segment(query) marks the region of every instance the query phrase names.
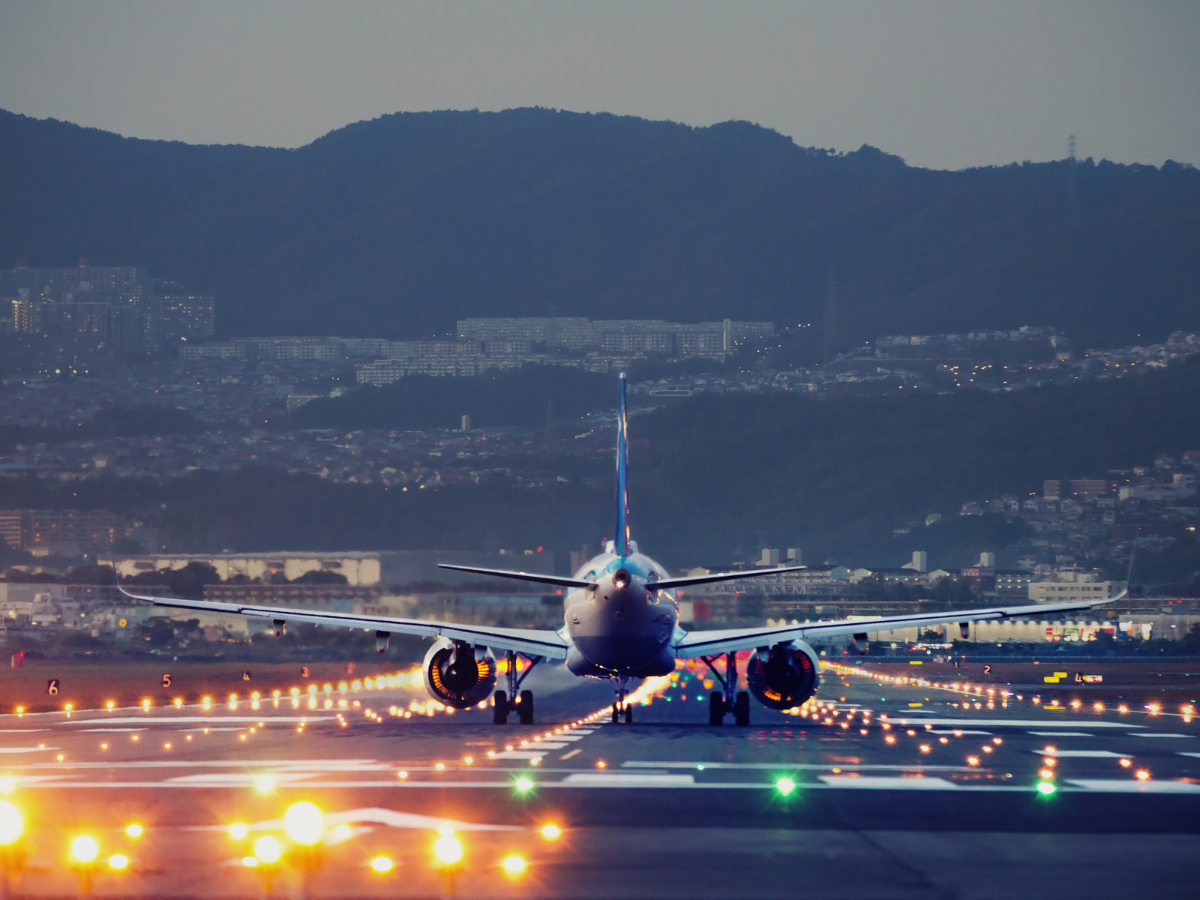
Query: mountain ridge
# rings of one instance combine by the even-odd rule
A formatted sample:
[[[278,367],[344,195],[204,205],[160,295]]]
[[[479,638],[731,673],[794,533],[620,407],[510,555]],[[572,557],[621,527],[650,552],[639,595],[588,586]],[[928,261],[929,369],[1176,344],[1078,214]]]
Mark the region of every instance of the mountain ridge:
[[[732,318],[821,323],[832,346],[847,347],[883,333],[922,333],[1049,323],[1085,344],[1116,344],[1160,338],[1172,330],[1200,328],[1200,263],[1191,251],[1200,237],[1200,172],[1182,165],[1146,166],[1064,161],[948,171],[915,168],[873,146],[842,154],[799,146],[784,134],[737,120],[701,128],[633,117],[527,108],[498,112],[397,113],[344,126],[296,149],[151,141],[0,111],[0,264],[61,265],[84,256],[99,264],[136,264],[218,298],[218,327],[223,335],[332,333],[410,338],[452,333],[456,319],[484,315],[574,315],[695,321]],[[1074,165],[1080,223],[1069,224],[1067,180]],[[829,314],[830,280],[837,300]]]

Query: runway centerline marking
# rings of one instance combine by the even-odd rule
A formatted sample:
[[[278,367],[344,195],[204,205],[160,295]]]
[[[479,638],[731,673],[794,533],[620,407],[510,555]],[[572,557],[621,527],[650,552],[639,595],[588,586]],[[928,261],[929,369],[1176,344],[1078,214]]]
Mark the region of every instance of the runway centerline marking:
[[[579,773],[569,775],[559,783],[573,787],[651,787],[662,788],[689,787],[694,784],[694,776],[690,775],[658,773]]]
[[[959,790],[960,786],[944,779],[933,777],[889,777],[873,776],[861,777],[836,775],[818,776],[822,782],[830,786],[857,789],[941,790]]]

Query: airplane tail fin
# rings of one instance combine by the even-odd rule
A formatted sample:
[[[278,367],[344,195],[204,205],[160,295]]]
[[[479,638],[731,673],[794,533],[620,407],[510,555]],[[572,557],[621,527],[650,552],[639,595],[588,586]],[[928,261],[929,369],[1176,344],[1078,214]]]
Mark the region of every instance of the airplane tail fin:
[[[621,373],[619,379],[619,391],[617,429],[616,470],[617,479],[616,518],[614,540],[614,552],[622,558],[630,554],[630,536],[628,490],[628,447],[625,373]]]

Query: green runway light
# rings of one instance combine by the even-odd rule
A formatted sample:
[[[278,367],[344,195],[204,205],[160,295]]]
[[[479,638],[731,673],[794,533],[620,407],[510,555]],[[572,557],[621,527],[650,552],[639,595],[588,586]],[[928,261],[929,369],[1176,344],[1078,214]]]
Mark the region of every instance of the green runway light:
[[[1040,794],[1047,796],[1053,795],[1056,791],[1055,785],[1045,781],[1038,784],[1037,789]]]
[[[533,780],[523,777],[516,780],[515,785],[516,790],[521,793],[528,792],[533,786]]]
[[[779,793],[783,796],[788,796],[795,790],[796,786],[795,782],[792,779],[784,777],[777,780],[775,786]]]

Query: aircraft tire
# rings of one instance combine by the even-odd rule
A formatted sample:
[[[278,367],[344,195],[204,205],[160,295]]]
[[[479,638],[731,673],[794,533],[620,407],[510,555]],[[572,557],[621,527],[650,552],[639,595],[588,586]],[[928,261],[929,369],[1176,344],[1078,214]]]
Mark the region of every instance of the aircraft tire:
[[[710,726],[719,726],[723,724],[725,712],[724,699],[723,695],[719,692],[710,692],[709,719]]]
[[[502,725],[507,724],[508,711],[508,698],[505,691],[499,690],[494,693],[493,723],[497,725]]]
[[[518,708],[519,714],[519,720],[521,724],[526,725],[534,724],[534,714],[533,695],[531,691],[527,690],[520,691]]]
[[[735,719],[736,725],[744,727],[750,725],[749,700],[749,694],[744,691],[737,693],[734,709]]]
[[[633,720],[633,716],[632,705],[627,702],[624,705],[624,720],[626,724],[631,724]]]
[[[612,723],[617,724],[620,720],[619,706],[615,701],[612,705]]]

